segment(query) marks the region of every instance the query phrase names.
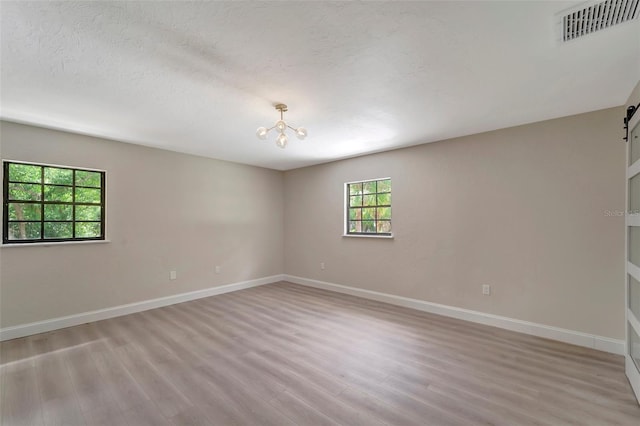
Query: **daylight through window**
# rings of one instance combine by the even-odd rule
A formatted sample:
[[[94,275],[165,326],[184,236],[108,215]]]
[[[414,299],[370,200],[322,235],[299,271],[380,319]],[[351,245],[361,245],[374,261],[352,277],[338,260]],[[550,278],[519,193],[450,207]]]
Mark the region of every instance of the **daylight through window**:
[[[3,209],[3,243],[23,243],[104,240],[105,220],[105,173],[100,171],[14,162],[4,162]]]
[[[380,179],[348,183],[346,188],[347,198],[347,234],[382,235],[391,235],[391,178]]]

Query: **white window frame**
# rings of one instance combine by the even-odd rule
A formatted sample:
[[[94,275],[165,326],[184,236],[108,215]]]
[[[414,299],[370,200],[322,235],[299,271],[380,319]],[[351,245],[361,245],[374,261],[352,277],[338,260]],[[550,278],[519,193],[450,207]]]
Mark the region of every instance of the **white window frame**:
[[[392,217],[391,221],[392,225],[392,232],[389,234],[379,234],[375,233],[367,234],[354,234],[348,232],[349,220],[349,185],[352,184],[363,183],[384,180],[392,180],[392,185],[391,194],[393,194],[393,180],[392,177],[381,177],[377,178],[355,180],[344,183],[343,192],[343,204],[344,208],[343,221],[343,237],[356,238],[366,238],[389,239],[394,239],[393,226],[393,207],[392,210]],[[392,196],[392,205],[393,203],[393,195]]]
[[[18,160],[7,158],[1,158],[0,163],[3,172],[0,175],[0,182],[4,192],[4,171],[5,163],[15,163],[40,166],[49,167],[73,169],[77,170],[97,172],[103,173],[105,177],[103,182],[104,208],[103,214],[104,214],[103,236],[99,239],[72,239],[61,241],[54,241],[44,240],[36,242],[6,242],[0,241],[0,248],[33,247],[45,247],[65,245],[78,245],[112,243],[108,238],[108,216],[106,211],[108,203],[107,178],[107,170],[81,166],[54,164],[50,163]],[[4,206],[0,213],[0,218],[4,226]],[[8,201],[3,199],[3,203]]]

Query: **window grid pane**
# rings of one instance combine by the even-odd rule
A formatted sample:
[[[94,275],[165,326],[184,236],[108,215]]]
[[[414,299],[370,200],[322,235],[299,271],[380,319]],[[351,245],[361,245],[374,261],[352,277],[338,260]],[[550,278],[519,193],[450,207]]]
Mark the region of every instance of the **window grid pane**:
[[[633,327],[630,325],[628,326],[629,334],[629,354],[636,365],[637,368],[640,369],[640,337],[635,331]]]
[[[628,260],[636,266],[640,267],[640,227],[628,227],[629,231],[628,244],[628,248],[629,256]]]
[[[347,184],[347,234],[372,234],[391,235],[391,179],[380,179],[371,181],[355,182]]]
[[[637,318],[640,318],[640,283],[636,280],[630,275],[628,275],[628,285],[629,289],[628,290],[629,308]]]
[[[104,221],[105,203],[104,184],[105,176],[104,172],[52,166],[11,162],[4,162],[4,174],[3,197],[7,202],[3,204],[3,243],[55,242],[81,240],[104,240]]]

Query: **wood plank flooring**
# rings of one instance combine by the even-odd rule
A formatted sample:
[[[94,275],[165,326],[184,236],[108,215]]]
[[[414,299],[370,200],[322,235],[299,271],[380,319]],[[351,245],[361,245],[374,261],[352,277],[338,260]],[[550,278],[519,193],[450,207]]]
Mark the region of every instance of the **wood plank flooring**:
[[[358,298],[283,282],[5,342],[0,345],[1,424],[6,426],[29,425],[278,425],[573,425],[640,425],[640,411],[624,374],[623,357],[597,351]]]

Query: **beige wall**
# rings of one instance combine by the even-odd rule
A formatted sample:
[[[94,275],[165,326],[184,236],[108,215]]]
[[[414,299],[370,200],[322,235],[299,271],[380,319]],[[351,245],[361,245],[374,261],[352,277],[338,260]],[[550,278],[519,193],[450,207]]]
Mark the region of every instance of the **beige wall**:
[[[625,210],[625,144],[621,141],[623,107],[579,115],[285,172],[285,270],[287,274],[439,303],[619,339],[624,337],[624,217],[605,215],[605,211]],[[393,230],[394,240],[343,237],[344,182],[390,176],[393,183]],[[492,296],[481,295],[481,284],[492,284]],[[325,262],[326,270],[320,270],[319,262]]]
[[[0,121],[1,157],[8,159],[103,169],[107,171],[107,238],[112,242],[105,244],[82,244],[48,247],[6,247],[0,249],[0,326],[5,327],[242,281],[283,273],[283,176],[281,172],[198,157]],[[177,269],[178,279],[170,282],[168,272]],[[215,274],[215,265],[221,265],[221,274]]]
[[[110,244],[0,248],[0,328],[283,273],[455,306],[620,339],[624,329],[624,234],[623,217],[605,215],[605,211],[624,211],[624,145],[621,141],[621,107],[285,172],[280,172],[0,121],[0,152],[1,158],[103,169],[107,170],[107,234]],[[394,240],[343,238],[343,182],[392,176]],[[626,105],[640,103],[640,83]],[[493,295],[481,295],[481,284],[492,284]],[[169,281],[169,270],[178,270],[178,280]],[[222,274],[215,274],[214,265],[222,266]]]

